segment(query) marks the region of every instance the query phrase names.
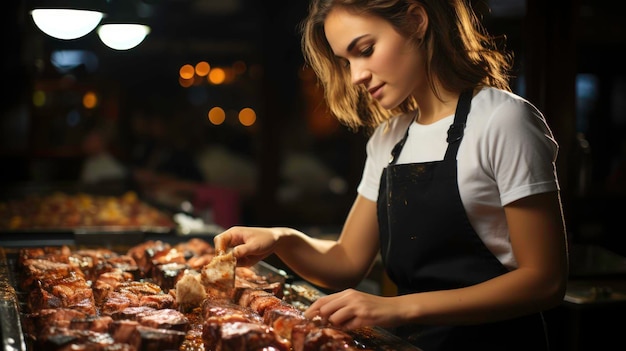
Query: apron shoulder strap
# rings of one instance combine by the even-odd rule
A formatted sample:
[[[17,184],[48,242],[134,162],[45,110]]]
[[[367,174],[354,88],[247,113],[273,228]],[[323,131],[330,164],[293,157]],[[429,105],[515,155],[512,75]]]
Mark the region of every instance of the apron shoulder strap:
[[[447,138],[448,146],[444,159],[449,159],[456,156],[460,143],[460,141],[463,137],[465,125],[470,108],[473,93],[473,89],[469,89],[469,90],[462,92],[459,98],[456,109],[453,123],[448,130],[448,134]]]

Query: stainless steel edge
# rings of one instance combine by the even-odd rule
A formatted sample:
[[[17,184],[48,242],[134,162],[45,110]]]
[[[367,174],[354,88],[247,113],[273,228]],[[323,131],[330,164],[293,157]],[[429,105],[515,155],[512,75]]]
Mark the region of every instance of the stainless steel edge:
[[[3,351],[26,351],[26,345],[20,319],[17,294],[11,283],[9,264],[4,248],[0,247],[0,330],[2,338]]]

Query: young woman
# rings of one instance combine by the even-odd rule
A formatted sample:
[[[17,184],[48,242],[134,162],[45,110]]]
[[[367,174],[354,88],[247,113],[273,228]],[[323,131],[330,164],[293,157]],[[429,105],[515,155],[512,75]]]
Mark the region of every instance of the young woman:
[[[568,273],[567,243],[555,165],[558,147],[542,114],[532,104],[511,92],[507,81],[512,57],[498,49],[465,0],[313,0],[303,26],[303,53],[323,85],[330,110],[346,125],[353,128],[374,128],[367,145],[367,159],[355,201],[337,241],[315,239],[290,228],[233,227],[215,237],[216,248],[224,250],[232,246],[239,265],[251,265],[274,253],[300,276],[317,285],[340,291],[320,298],[305,312],[310,318],[317,315],[344,329],[372,326],[386,327],[425,351],[442,350],[548,350],[542,312],[559,304],[564,296]],[[397,297],[377,296],[351,289],[368,274],[377,255],[381,254],[387,273],[399,288]]]

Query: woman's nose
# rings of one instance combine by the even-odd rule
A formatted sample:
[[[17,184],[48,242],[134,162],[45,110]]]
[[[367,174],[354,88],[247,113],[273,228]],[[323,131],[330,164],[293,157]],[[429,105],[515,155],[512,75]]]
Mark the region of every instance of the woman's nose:
[[[355,85],[363,84],[367,82],[371,77],[371,73],[361,65],[355,64],[351,64],[350,69],[351,67],[351,73],[352,83]]]

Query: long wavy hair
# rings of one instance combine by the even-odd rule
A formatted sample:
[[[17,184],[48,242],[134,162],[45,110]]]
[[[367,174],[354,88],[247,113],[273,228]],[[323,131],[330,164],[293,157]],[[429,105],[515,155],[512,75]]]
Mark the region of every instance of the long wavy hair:
[[[497,38],[489,35],[468,0],[311,0],[308,15],[300,25],[302,49],[305,61],[314,71],[323,88],[326,101],[331,113],[343,124],[354,130],[364,127],[371,130],[395,114],[412,110],[417,107],[413,98],[409,97],[393,110],[384,109],[373,99],[363,86],[352,84],[349,69],[336,58],[326,38],[324,31],[324,23],[327,16],[334,7],[340,6],[354,13],[374,15],[387,20],[398,32],[414,41],[416,45],[424,45],[427,53],[426,64],[428,81],[434,93],[439,96],[435,82],[439,83],[445,89],[459,92],[474,87],[491,86],[510,91],[509,81],[513,55],[498,47]],[[428,29],[422,38],[417,38],[416,26],[410,13],[411,6],[419,3],[424,7],[429,19]]]

